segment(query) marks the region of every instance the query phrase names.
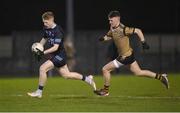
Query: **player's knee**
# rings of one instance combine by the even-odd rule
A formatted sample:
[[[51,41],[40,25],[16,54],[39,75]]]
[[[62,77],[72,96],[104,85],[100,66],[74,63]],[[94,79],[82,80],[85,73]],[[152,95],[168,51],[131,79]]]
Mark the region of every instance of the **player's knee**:
[[[137,71],[134,72],[135,75],[140,77],[141,75],[142,77],[142,73],[143,74],[141,70]]]
[[[105,66],[104,68],[103,66],[102,71],[104,73],[108,72],[108,71]]]
[[[103,73],[110,73],[110,70],[107,69],[109,68],[103,67],[102,70]]]
[[[39,70],[41,74],[42,73],[44,72],[45,73],[46,72],[46,68],[44,66],[40,66]]]
[[[62,73],[61,76],[65,79],[70,79],[71,78],[68,73]]]

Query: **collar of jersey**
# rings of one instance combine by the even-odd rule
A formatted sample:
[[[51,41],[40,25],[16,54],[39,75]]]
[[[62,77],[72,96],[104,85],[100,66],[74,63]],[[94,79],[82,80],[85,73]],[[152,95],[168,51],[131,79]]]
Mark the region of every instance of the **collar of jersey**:
[[[113,29],[115,29],[119,27],[120,27],[120,23],[117,27],[113,27]]]
[[[53,29],[56,27],[56,24],[55,24],[50,28]]]

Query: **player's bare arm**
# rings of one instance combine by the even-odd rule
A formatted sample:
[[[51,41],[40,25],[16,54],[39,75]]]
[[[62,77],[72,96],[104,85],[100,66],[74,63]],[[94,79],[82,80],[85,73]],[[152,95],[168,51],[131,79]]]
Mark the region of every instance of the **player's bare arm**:
[[[43,37],[40,42],[43,46],[44,46],[47,41],[48,40]]]
[[[47,54],[52,53],[58,50],[59,44],[54,44],[54,46],[44,51],[44,54]]]
[[[142,44],[143,49],[149,49],[150,48],[146,41],[145,40],[144,36],[141,30],[142,29],[135,28],[134,34],[135,32],[138,36]]]
[[[144,36],[141,30],[142,29],[137,28],[136,27],[134,32],[138,35],[138,36],[141,42],[144,42],[145,40]]]

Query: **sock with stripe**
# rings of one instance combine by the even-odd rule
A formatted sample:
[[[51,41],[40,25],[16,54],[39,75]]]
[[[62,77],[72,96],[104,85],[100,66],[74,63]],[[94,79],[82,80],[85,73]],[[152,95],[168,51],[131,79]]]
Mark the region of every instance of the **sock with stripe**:
[[[162,74],[160,74],[156,73],[155,79],[162,80]]]

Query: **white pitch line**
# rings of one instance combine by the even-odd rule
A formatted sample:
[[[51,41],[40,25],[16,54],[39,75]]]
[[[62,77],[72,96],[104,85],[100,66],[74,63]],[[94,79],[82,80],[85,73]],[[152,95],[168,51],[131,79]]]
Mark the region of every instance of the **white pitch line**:
[[[111,96],[108,96],[108,98],[122,98],[137,99],[180,99],[180,96],[161,96],[163,97],[159,96],[128,96],[124,95],[114,96],[109,95]],[[47,98],[48,96],[51,97],[83,97],[81,98],[86,97],[88,98],[90,96],[82,95],[69,95],[55,94],[49,94],[51,95],[46,95]],[[25,94],[13,94],[9,96],[18,97],[22,97],[27,95]],[[101,98],[101,96],[100,96],[92,96],[89,98],[98,98],[96,97]]]
[[[24,95],[20,94],[13,94],[9,96],[18,97],[22,97]]]
[[[88,96],[82,95],[66,95],[56,94],[52,94],[48,96],[53,97],[86,97]]]
[[[176,96],[161,96],[163,97],[157,96],[125,96],[121,95],[123,96],[111,96],[109,97],[118,98],[124,98],[137,99],[180,99],[179,95],[178,97]]]

